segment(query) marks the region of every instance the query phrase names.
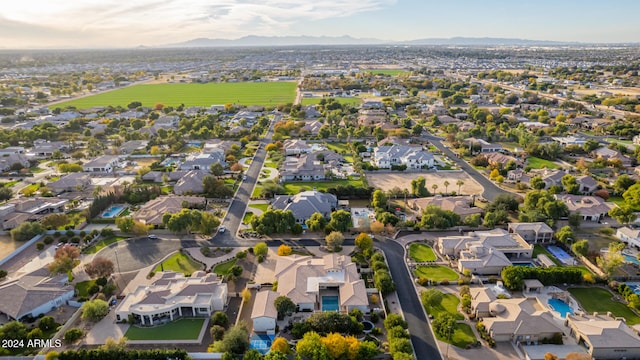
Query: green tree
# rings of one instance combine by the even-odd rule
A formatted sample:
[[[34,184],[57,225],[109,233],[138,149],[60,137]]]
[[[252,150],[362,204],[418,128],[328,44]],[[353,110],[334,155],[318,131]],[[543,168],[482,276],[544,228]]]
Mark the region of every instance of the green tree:
[[[482,219],[481,214],[477,213],[476,214],[472,214],[467,216],[464,221],[464,225],[471,227],[478,227],[481,223]]]
[[[639,206],[640,206],[640,183],[636,183],[636,184],[630,186],[622,195],[628,205],[635,208]]]
[[[633,209],[629,206],[625,206],[619,207],[617,206],[608,211],[608,215],[623,224],[628,224],[636,220],[637,216]]]
[[[373,248],[373,240],[368,234],[364,233],[360,233],[355,239],[355,244],[358,249],[363,252],[371,252]]]
[[[568,223],[572,228],[576,229],[580,227],[582,220],[582,216],[581,214],[578,210],[577,212],[571,213],[569,214],[568,219]]]
[[[214,233],[220,224],[220,219],[216,216],[210,212],[202,211],[198,223],[194,224],[196,229],[202,234],[206,235],[210,235]]]
[[[69,223],[69,218],[66,214],[60,213],[53,213],[55,214],[50,214],[41,219],[41,225],[48,229],[52,229],[54,230],[64,226]]]
[[[294,312],[295,312],[297,307],[295,303],[289,298],[285,296],[278,296],[274,301],[274,306],[276,309],[278,314],[278,318],[282,319],[286,316],[290,316]]]
[[[243,354],[249,349],[249,334],[245,322],[240,322],[239,324],[235,325],[228,330],[221,341],[214,342],[212,349],[215,352],[229,352],[233,354]]]
[[[589,250],[589,244],[588,240],[579,240],[572,245],[572,248],[573,252],[577,254],[582,256],[586,256]]]
[[[580,186],[577,182],[577,180],[573,175],[567,174],[562,177],[561,182],[566,193],[571,194],[579,194],[580,192]]]
[[[509,217],[508,213],[504,210],[495,210],[497,211],[486,212],[483,222],[484,226],[489,228],[493,228],[497,225],[504,224],[509,221]]]
[[[9,200],[13,197],[13,191],[8,187],[0,187],[0,201],[4,201]]]
[[[616,193],[621,194],[627,191],[632,185],[636,184],[636,180],[632,179],[629,175],[625,174],[621,174],[623,175],[618,176],[614,183],[613,188]]]
[[[371,204],[374,209],[386,209],[387,207],[387,198],[384,191],[378,189],[373,192],[373,195]]]
[[[325,239],[327,247],[333,251],[337,251],[342,245],[344,241],[344,237],[341,232],[337,231],[334,231],[327,235]]]
[[[424,306],[435,307],[441,304],[443,299],[443,295],[444,295],[441,291],[432,288],[421,292],[420,295],[422,302]]]
[[[510,211],[514,212],[518,210],[519,203],[514,195],[506,194],[500,194],[487,206],[486,211],[491,211],[501,210]]]
[[[436,334],[441,338],[450,339],[457,325],[457,321],[453,315],[445,312],[442,312],[435,316],[434,320],[432,322],[432,326]]]
[[[220,311],[216,311],[211,317],[211,324],[223,327],[225,329],[227,329],[229,325],[229,320],[228,315],[224,312]]]
[[[124,233],[131,233],[133,229],[135,224],[135,220],[131,217],[119,217],[117,218],[116,219],[116,226]]]
[[[27,338],[28,330],[27,326],[20,322],[16,321],[11,321],[6,323],[0,327],[0,340],[26,340]]]
[[[622,254],[622,250],[624,247],[624,243],[610,243],[608,250],[608,252],[601,254],[596,260],[597,264],[607,275],[611,276],[625,260]]]
[[[209,169],[212,175],[219,177],[223,175],[224,173],[224,168],[220,163],[216,162],[211,165]]]
[[[266,256],[268,252],[268,247],[266,243],[264,242],[259,242],[254,246],[253,251],[256,256]]]
[[[226,198],[233,195],[233,190],[224,183],[224,181],[217,179],[212,176],[205,176],[203,179],[203,192],[207,197],[216,198]]]
[[[547,186],[546,185],[541,176],[537,175],[539,176],[535,176],[530,179],[530,184],[531,188],[539,190],[543,189]]]
[[[430,195],[429,191],[426,188],[426,180],[424,177],[420,176],[411,181],[411,193],[416,196],[419,197],[426,197]]]
[[[310,231],[315,232],[324,230],[324,229],[328,223],[327,219],[320,213],[318,212],[314,212],[310,217],[310,218],[305,221],[305,223]]]
[[[45,231],[44,227],[37,222],[30,222],[26,221],[28,222],[23,222],[15,228],[10,231],[10,233],[12,240],[20,242],[28,241],[37,235],[44,233]]]
[[[343,210],[338,210],[331,213],[331,219],[329,222],[328,226],[337,231],[344,232],[348,230],[352,225],[352,220],[351,213],[347,211]]]
[[[570,226],[564,226],[555,233],[555,236],[558,241],[562,243],[567,244],[574,240],[575,238],[573,231]]]
[[[317,354],[318,349],[324,348],[324,344],[322,342],[322,337],[317,333],[313,331],[308,331],[310,332],[305,333],[302,339],[297,342],[296,347],[296,353],[301,356],[308,359],[316,359],[315,355]]]
[[[73,343],[81,338],[84,334],[82,330],[78,328],[71,328],[64,333],[64,337],[63,338],[66,343]]]
[[[109,306],[107,302],[103,300],[97,299],[84,302],[81,308],[82,312],[82,319],[90,321],[96,322],[100,320],[105,316],[106,316],[109,310]]]

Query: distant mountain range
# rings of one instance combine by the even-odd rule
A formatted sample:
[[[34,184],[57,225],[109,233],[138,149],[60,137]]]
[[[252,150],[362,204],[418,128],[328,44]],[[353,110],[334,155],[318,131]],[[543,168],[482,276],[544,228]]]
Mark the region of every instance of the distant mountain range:
[[[369,38],[356,38],[349,36],[332,37],[328,36],[260,36],[251,35],[235,39],[220,39],[198,38],[179,43],[169,44],[163,47],[245,47],[262,46],[331,45],[410,45],[457,46],[537,46],[548,46],[577,45],[582,44],[577,42],[562,42],[556,41],[482,37],[478,38],[463,37],[441,38],[427,38],[408,41],[392,41]]]

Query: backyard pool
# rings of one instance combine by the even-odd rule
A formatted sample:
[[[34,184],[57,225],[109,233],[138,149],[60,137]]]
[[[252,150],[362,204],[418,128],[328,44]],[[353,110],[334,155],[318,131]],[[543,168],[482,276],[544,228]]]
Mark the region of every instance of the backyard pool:
[[[114,218],[120,214],[126,207],[127,206],[119,205],[113,205],[103,212],[102,217],[103,218]]]
[[[337,296],[322,296],[322,311],[337,311],[339,310],[339,306],[338,301],[339,303],[339,297]]]
[[[548,300],[548,303],[553,309],[554,310],[559,313],[562,318],[565,318],[567,313],[571,314],[572,315],[574,314],[574,310],[568,304],[563,301],[559,299],[554,299],[552,298]]]
[[[526,263],[515,263],[511,264],[514,266],[529,267],[534,267],[534,265],[532,263],[528,262]]]
[[[625,260],[625,262],[630,263],[637,264],[635,265],[640,265],[640,261],[634,256],[626,254],[623,254],[623,256]]]

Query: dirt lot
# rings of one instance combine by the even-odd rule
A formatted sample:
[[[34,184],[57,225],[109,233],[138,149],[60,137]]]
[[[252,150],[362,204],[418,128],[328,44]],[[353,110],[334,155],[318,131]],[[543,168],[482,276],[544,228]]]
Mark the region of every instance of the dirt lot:
[[[480,194],[484,191],[483,187],[474,180],[465,172],[450,172],[410,173],[380,173],[370,172],[366,175],[370,185],[383,190],[388,191],[395,187],[411,190],[411,181],[420,176],[426,178],[426,187],[430,192],[434,192],[432,187],[435,183],[438,186],[436,192],[438,193],[445,192],[444,182],[448,180],[449,184],[447,192],[458,192],[458,187],[456,183],[459,179],[464,182],[460,189],[462,194],[468,195],[475,194]]]

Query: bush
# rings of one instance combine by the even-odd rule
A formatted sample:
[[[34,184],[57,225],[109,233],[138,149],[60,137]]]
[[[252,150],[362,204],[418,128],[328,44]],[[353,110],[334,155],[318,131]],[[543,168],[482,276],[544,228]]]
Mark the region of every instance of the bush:
[[[55,238],[59,238],[61,235],[62,234],[58,231],[55,231],[53,235]]]
[[[71,238],[75,236],[75,232],[74,231],[68,230],[65,234],[67,238]]]
[[[375,312],[371,312],[370,317],[370,321],[373,323],[377,323],[379,319],[378,313],[374,311]]]
[[[258,255],[258,258],[257,256],[258,263],[262,263],[264,260],[264,256],[262,255]]]
[[[8,274],[8,272],[6,270],[2,269],[0,269],[0,280],[4,279]]]
[[[96,279],[96,284],[100,286],[105,286],[107,283],[107,279],[103,277],[99,277],[101,278]]]
[[[100,288],[97,284],[94,284],[89,287],[88,292],[91,295],[93,295],[99,292]]]
[[[48,245],[52,244],[54,240],[52,236],[49,235],[45,237],[43,241],[44,241],[44,243]]]
[[[211,255],[211,251],[210,247],[206,246],[202,246],[200,249],[201,254],[206,257],[209,257]]]
[[[68,330],[67,330],[64,335],[64,341],[68,343],[72,343],[76,341],[81,338],[84,334],[82,330],[78,328],[73,328]]]
[[[37,250],[41,251],[42,250],[44,249],[45,245],[43,242],[37,242],[36,245]]]

